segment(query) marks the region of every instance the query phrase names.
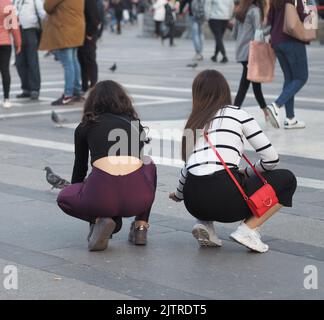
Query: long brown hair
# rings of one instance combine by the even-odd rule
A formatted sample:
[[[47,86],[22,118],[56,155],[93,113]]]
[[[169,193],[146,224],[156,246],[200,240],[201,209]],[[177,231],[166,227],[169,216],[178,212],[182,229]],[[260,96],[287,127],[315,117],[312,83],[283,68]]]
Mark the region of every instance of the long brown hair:
[[[129,116],[131,120],[138,120],[138,116],[133,106],[132,101],[122,86],[116,82],[109,80],[97,83],[90,93],[85,103],[83,116],[82,123],[86,124],[90,122],[95,122],[100,114],[107,113],[111,113],[117,115],[125,115]]]
[[[205,70],[198,74],[195,79],[192,86],[192,96],[193,100],[192,107],[192,111],[185,126],[185,130],[182,139],[182,159],[186,162],[188,156],[187,151],[192,151],[196,142],[196,134],[197,130],[202,129],[209,125],[216,113],[225,106],[232,104],[231,91],[228,83],[223,75],[219,72],[215,70]],[[186,135],[187,130],[193,133],[193,139],[188,139]]]
[[[251,5],[256,5],[261,11],[261,21],[263,21],[265,16],[265,9],[266,5],[265,0],[240,0],[239,6],[236,13],[236,18],[239,22],[244,23],[247,13]]]
[[[279,10],[283,8],[285,6],[286,0],[271,0],[270,2],[272,7],[277,10]]]

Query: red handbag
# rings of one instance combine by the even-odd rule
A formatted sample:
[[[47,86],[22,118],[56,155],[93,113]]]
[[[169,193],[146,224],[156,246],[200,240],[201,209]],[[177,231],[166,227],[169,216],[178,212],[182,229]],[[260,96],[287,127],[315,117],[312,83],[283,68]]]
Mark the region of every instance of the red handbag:
[[[254,216],[258,218],[262,217],[268,211],[277,204],[279,203],[275,190],[273,188],[267,181],[255,168],[249,160],[244,154],[243,157],[245,160],[251,167],[255,173],[261,180],[263,182],[263,186],[255,192],[252,196],[248,197],[244,190],[228,167],[208,137],[207,133],[205,131],[204,137],[223,165],[225,169],[239,190],[247,204]]]

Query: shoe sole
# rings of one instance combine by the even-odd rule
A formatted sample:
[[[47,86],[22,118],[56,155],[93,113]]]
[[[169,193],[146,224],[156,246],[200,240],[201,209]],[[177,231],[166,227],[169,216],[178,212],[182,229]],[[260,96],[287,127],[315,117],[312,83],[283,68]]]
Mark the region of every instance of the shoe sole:
[[[116,225],[116,223],[111,219],[109,219],[105,224],[100,226],[100,229],[97,233],[94,229],[88,245],[88,247],[89,251],[101,251],[105,250],[108,246],[108,242],[115,229]]]
[[[257,249],[250,246],[243,241],[238,238],[234,237],[236,236],[230,235],[230,238],[236,242],[237,243],[241,245],[254,252],[261,253],[265,253],[270,250],[268,249],[267,251],[263,251],[257,250]]]
[[[199,228],[195,229],[192,232],[193,237],[197,240],[200,247],[221,247],[222,245],[220,242],[219,244],[212,241],[211,241],[208,233],[206,230]]]
[[[280,124],[276,118],[273,113],[273,110],[267,106],[266,108],[268,112],[268,116],[269,116],[268,118],[270,122],[273,127],[278,129],[280,128]]]
[[[284,126],[284,129],[288,130],[305,129],[306,127],[307,126],[295,127],[290,127]]]

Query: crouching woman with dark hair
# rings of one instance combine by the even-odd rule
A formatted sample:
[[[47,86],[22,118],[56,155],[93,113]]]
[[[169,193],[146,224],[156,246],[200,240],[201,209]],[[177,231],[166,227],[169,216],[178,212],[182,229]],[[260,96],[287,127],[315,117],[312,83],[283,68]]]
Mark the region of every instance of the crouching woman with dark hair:
[[[135,220],[132,224],[128,240],[137,245],[145,245],[147,241],[147,231],[150,212],[155,197],[156,185],[156,167],[150,158],[143,156],[144,144],[148,142],[145,132],[129,97],[120,85],[112,81],[105,81],[97,84],[90,94],[86,102],[82,121],[75,131],[75,160],[71,185],[62,190],[58,197],[58,205],[67,214],[90,223],[90,233],[88,237],[88,247],[90,251],[101,251],[107,248],[109,238],[121,228],[122,218],[135,216]],[[91,156],[92,171],[87,178],[89,151]]]

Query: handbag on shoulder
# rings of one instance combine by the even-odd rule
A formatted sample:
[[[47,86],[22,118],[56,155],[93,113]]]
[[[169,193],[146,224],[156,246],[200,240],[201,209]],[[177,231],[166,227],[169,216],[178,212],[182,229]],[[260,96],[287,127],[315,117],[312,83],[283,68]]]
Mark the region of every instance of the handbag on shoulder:
[[[206,141],[210,146],[218,158],[233,181],[236,185],[243,197],[248,206],[255,217],[260,218],[274,206],[279,203],[275,190],[273,188],[266,180],[255,168],[245,155],[242,156],[245,160],[251,167],[255,173],[261,180],[263,182],[263,186],[257,190],[254,194],[249,197],[246,193],[226,164],[208,137],[208,133],[205,132],[204,135]]]
[[[305,21],[301,21],[297,9],[298,4],[298,0],[294,0],[294,4],[292,3],[286,3],[285,7],[285,11],[283,32],[292,37],[303,42],[307,43],[316,40],[317,36],[316,31],[318,28],[318,17],[316,7],[313,8],[313,10],[309,10],[309,14],[306,18]]]

